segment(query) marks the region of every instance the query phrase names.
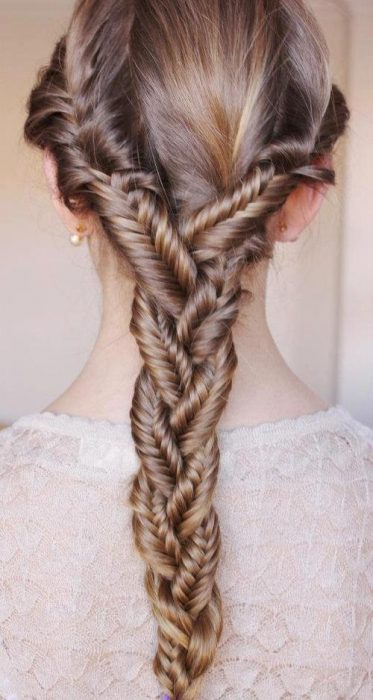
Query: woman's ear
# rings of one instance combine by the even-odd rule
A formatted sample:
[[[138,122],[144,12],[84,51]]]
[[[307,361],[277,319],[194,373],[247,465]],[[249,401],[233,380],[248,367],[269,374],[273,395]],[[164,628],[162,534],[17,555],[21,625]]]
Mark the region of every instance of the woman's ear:
[[[316,182],[311,186],[301,183],[291,192],[282,208],[269,218],[266,228],[271,241],[290,242],[297,240],[304,229],[308,226],[318,213],[325,196],[331,184]],[[332,168],[332,155],[328,154],[319,157],[312,163],[324,167]]]
[[[46,147],[43,151],[43,167],[51,195],[54,206],[60,218],[67,229],[72,234],[76,234],[77,228],[84,220],[86,223],[85,227],[86,231],[84,235],[89,236],[93,229],[92,222],[88,215],[84,217],[85,216],[76,217],[66,206],[59,192],[57,181],[57,165],[53,155]]]
[[[53,200],[57,200],[61,197],[58,190],[57,179],[57,168],[54,156],[52,154],[47,148],[43,148],[43,167],[51,195]]]

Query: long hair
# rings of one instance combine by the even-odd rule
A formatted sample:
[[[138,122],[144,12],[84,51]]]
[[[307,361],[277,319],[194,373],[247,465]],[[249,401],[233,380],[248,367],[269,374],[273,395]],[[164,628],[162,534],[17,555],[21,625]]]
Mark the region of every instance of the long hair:
[[[212,503],[220,465],[217,424],[228,399],[237,360],[231,331],[240,307],[242,269],[273,254],[266,230],[267,217],[280,209],[297,184],[335,183],[335,170],[316,165],[318,156],[331,153],[348,120],[349,111],[342,93],[330,79],[328,50],[315,18],[300,0],[78,0],[66,32],[56,44],[49,65],[41,67],[27,103],[28,114],[23,131],[27,142],[52,153],[58,167],[57,178],[62,200],[73,213],[92,211],[98,216],[109,244],[135,275],[135,290],[130,327],[144,362],[135,384],[131,413],[131,429],[140,464],[129,489],[134,542],[146,565],[144,583],[157,624],[158,639],[153,668],[164,692],[174,699],[195,700],[205,670],[211,665],[223,627],[223,602],[215,579],[221,547],[218,513]]]

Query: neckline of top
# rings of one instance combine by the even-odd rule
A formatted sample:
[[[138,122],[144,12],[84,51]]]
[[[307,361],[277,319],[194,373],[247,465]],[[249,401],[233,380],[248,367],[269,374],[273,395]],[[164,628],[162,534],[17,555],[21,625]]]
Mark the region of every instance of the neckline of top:
[[[353,419],[349,411],[340,404],[330,406],[326,409],[293,417],[260,423],[255,425],[241,425],[230,428],[222,428],[218,426],[217,431],[221,444],[229,444],[233,438],[247,438],[251,444],[257,440],[270,437],[283,438],[293,434],[297,435],[319,430],[325,428],[329,429],[338,426],[345,421],[351,422]],[[132,442],[131,425],[126,422],[115,422],[110,420],[63,413],[55,413],[47,410],[23,415],[12,424],[16,427],[47,428],[58,433],[71,436],[106,440],[111,441],[116,440]]]

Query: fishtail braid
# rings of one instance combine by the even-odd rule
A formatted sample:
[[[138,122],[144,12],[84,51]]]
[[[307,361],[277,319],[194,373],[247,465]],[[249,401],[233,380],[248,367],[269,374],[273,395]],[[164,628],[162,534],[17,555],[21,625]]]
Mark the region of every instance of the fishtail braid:
[[[283,204],[290,192],[304,175],[313,176],[314,169],[299,168],[288,174],[276,176],[272,163],[255,166],[237,190],[199,212],[185,224],[181,234],[173,232],[188,243],[193,270],[198,271],[189,290],[184,309],[173,319],[167,319],[165,313],[137,285],[131,326],[144,360],[144,367],[137,381],[132,410],[133,436],[142,465],[133,482],[130,502],[134,510],[133,527],[136,545],[147,565],[145,583],[159,627],[157,652],[154,661],[154,671],[171,697],[189,699],[196,695],[198,678],[210,664],[222,631],[222,611],[221,598],[215,579],[221,545],[218,516],[212,502],[219,469],[219,451],[216,426],[227,401],[237,360],[231,330],[238,314],[241,291],[240,274],[244,264],[270,254],[271,248],[265,235],[258,235],[258,223]],[[159,381],[159,348],[155,347],[154,336],[161,337],[167,325],[165,350],[175,363],[173,378],[179,377],[178,388],[174,380],[170,401],[165,396],[166,377]],[[143,414],[148,417],[145,437]],[[146,320],[149,315],[152,323],[151,331]],[[158,321],[160,333],[154,332]]]

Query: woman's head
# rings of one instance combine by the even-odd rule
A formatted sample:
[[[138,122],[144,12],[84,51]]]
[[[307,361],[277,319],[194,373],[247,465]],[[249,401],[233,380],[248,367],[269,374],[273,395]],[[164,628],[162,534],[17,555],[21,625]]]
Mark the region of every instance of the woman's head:
[[[132,433],[141,466],[134,477],[129,500],[133,510],[133,532],[137,548],[146,563],[145,585],[158,627],[158,644],[153,666],[161,686],[172,698],[195,699],[202,674],[212,663],[223,625],[223,604],[215,578],[221,549],[219,519],[212,500],[219,469],[219,449],[216,427],[228,398],[237,361],[231,331],[238,314],[243,269],[271,256],[274,239],[294,238],[316,213],[326,187],[335,183],[331,160],[335,143],[345,128],[349,113],[342,94],[330,80],[327,48],[315,20],[299,0],[79,0],[67,31],[57,44],[49,66],[41,70],[29,100],[25,134],[27,141],[45,150],[46,168],[60,212],[69,227],[85,216],[99,225],[99,234],[116,257],[131,268],[135,282],[131,329],[141,353],[143,368],[136,381],[131,412]],[[288,232],[281,231],[285,217]]]
[[[85,153],[91,166],[105,172],[138,167],[151,171],[159,181],[170,210],[181,215],[197,209],[236,185],[248,171],[249,165],[274,163],[279,174],[313,162],[318,155],[330,153],[347,117],[343,99],[336,87],[330,85],[327,47],[313,19],[298,0],[257,2],[203,2],[143,3],[103,0],[99,2],[78,2],[66,36],[57,43],[50,65],[40,71],[38,86],[31,97],[30,115],[25,126],[25,138],[55,155],[58,163],[56,174],[57,186],[65,204],[76,214],[80,203],[94,209],[94,195],[80,170],[74,145]],[[314,170],[311,180],[333,182],[332,170],[319,174]],[[78,113],[69,120],[68,107],[79,105]],[[306,179],[305,174],[298,177],[297,185]],[[69,204],[77,195],[79,203]],[[273,202],[271,209],[281,208]]]

